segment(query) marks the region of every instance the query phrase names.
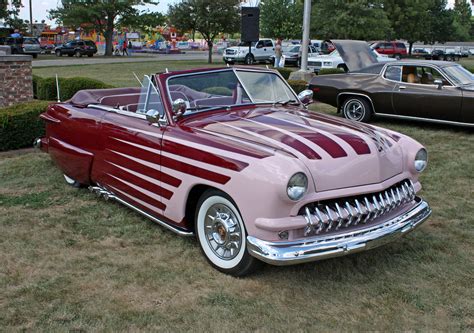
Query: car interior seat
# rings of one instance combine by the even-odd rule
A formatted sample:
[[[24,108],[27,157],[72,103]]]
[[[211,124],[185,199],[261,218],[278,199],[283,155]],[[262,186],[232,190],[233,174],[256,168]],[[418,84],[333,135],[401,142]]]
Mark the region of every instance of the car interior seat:
[[[424,72],[421,78],[421,83],[424,84],[433,84],[434,82],[433,75],[430,73]]]
[[[413,73],[409,73],[407,76],[407,82],[410,83],[417,83],[417,78],[415,74]]]

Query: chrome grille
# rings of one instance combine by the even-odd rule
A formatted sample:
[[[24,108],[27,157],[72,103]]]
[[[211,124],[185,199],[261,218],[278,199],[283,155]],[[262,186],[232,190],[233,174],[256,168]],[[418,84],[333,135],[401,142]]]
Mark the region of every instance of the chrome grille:
[[[322,65],[323,64],[319,61],[308,61],[308,66],[310,66],[321,67]]]
[[[237,53],[236,52],[235,50],[227,49],[225,50],[225,54],[229,55],[233,55]]]
[[[413,183],[408,179],[394,185],[383,191],[350,198],[330,200],[307,205],[299,212],[305,217],[307,224],[304,230],[304,236],[308,236],[333,231],[352,226],[355,226],[360,223],[366,224],[388,213],[406,203],[412,202],[415,198],[415,191]]]

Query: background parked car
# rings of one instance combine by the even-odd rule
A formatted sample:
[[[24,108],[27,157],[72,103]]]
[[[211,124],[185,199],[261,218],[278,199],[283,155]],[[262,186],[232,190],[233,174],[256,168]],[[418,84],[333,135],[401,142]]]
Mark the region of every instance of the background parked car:
[[[436,49],[431,52],[431,54],[426,55],[425,58],[427,60],[432,60],[453,61],[457,61],[461,58],[461,54],[457,53],[454,49],[446,49],[446,51],[441,49]]]
[[[390,56],[397,59],[400,59],[407,56],[407,49],[405,44],[401,42],[396,42],[392,41],[390,42],[375,42],[371,44],[371,47],[375,50],[380,54],[382,54]]]
[[[285,66],[290,65],[300,67],[301,61],[301,45],[289,45],[283,48],[283,56],[285,59]],[[308,46],[308,58],[311,57],[319,55],[318,51],[315,47],[311,45],[312,46]],[[274,59],[274,56],[272,56],[272,59]]]
[[[58,46],[55,49],[55,54],[59,57],[63,55],[82,57],[83,55],[87,55],[88,57],[92,57],[96,52],[97,54],[97,49],[96,45],[93,41],[87,40],[74,40]]]
[[[413,57],[420,58],[426,58],[424,57],[429,56],[430,52],[429,53],[426,49],[420,48],[417,48],[413,49],[411,54]]]
[[[241,42],[238,46],[225,49],[223,57],[224,62],[231,64],[238,62],[243,62],[249,65],[260,61],[267,62],[271,62],[273,58],[275,50],[275,44],[273,40],[269,39],[262,39],[257,42],[253,42],[250,44],[247,42]],[[251,47],[251,55],[249,52],[249,44]]]
[[[10,37],[0,37],[0,45],[9,45],[11,49],[11,54],[23,54],[32,55],[35,59],[41,53],[41,49],[40,44],[37,38],[31,37],[16,37],[18,38]]]

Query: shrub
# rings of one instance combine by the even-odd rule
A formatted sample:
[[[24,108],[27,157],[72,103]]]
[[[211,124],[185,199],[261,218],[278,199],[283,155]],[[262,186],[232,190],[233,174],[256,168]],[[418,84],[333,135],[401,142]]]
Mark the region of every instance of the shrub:
[[[33,96],[36,100],[38,97],[37,92],[39,80],[40,82],[42,79],[41,77],[36,75],[32,75],[33,85]]]
[[[31,147],[34,139],[45,134],[45,128],[44,123],[39,117],[40,113],[44,112],[49,102],[36,100],[36,101],[27,102],[4,108],[0,108],[0,151],[23,148],[27,147]]]
[[[293,73],[293,69],[286,68],[282,67],[277,67],[279,68],[275,68],[283,77],[286,80],[288,80],[291,73],[292,71]]]
[[[343,69],[339,68],[327,68],[325,69],[321,69],[318,74],[318,75],[335,74],[342,74],[346,72]]]
[[[297,94],[306,89],[307,89],[308,84],[306,81],[302,80],[287,80],[288,83]]]
[[[87,89],[99,89],[114,88],[114,87],[101,81],[93,79],[81,77],[75,77],[71,78],[58,78],[59,83],[60,97],[61,101],[67,100],[71,98],[77,91]],[[47,78],[43,78],[37,81],[37,98],[41,100],[57,100],[56,79],[53,77],[49,77]]]

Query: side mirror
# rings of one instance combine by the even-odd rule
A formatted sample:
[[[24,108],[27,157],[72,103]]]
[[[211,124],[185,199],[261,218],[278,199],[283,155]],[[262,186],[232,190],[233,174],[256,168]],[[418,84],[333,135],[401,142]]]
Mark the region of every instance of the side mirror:
[[[298,98],[300,102],[304,105],[308,105],[308,104],[312,103],[313,99],[313,91],[312,91],[308,89],[306,90],[304,90],[298,94]]]
[[[154,109],[150,109],[145,113],[146,117],[146,119],[149,123],[153,124],[154,123],[158,123],[159,125],[160,114],[158,110]]]
[[[172,104],[172,111],[174,115],[174,118],[177,119],[181,117],[185,112],[187,108],[186,100],[179,98],[175,100],[174,100]]]
[[[434,82],[435,85],[437,85],[437,89],[441,90],[443,86],[443,83],[441,79],[435,79]]]

